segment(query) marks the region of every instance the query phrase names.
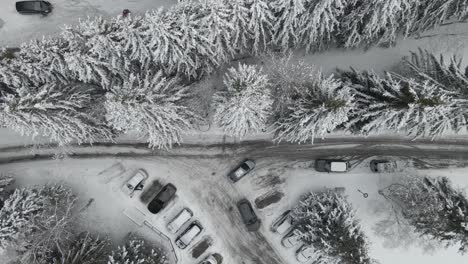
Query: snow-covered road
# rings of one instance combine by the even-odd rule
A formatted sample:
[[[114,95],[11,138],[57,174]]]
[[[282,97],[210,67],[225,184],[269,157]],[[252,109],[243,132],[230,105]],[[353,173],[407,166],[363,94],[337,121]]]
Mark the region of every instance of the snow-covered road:
[[[53,6],[53,10],[51,14],[47,16],[35,15],[22,15],[18,13],[15,8],[15,2],[18,0],[0,0],[0,46],[8,46],[13,47],[17,46],[21,43],[36,38],[40,38],[45,35],[51,35],[57,33],[64,24],[76,24],[79,19],[88,17],[101,16],[107,17],[111,16],[115,16],[121,13],[123,9],[128,9],[135,14],[142,14],[148,10],[155,9],[164,6],[165,8],[178,2],[175,0],[49,0]]]

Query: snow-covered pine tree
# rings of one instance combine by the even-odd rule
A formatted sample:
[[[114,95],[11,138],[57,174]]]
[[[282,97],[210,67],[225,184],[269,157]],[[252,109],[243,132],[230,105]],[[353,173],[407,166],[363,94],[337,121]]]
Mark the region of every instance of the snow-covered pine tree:
[[[162,251],[158,249],[150,248],[145,241],[136,237],[131,237],[124,246],[119,246],[117,250],[112,251],[111,255],[109,256],[107,264],[167,264],[168,262],[166,257]]]
[[[63,146],[72,143],[92,143],[99,139],[112,140],[112,133],[100,120],[93,115],[95,99],[92,91],[96,89],[88,85],[77,83],[59,83],[61,82],[50,83],[37,87],[28,87],[27,80],[24,80],[21,87],[15,90],[16,94],[9,94],[0,100],[0,123],[6,127],[23,135],[35,137],[40,136],[48,137],[51,141]]]
[[[417,137],[421,136],[438,137],[449,131],[458,132],[466,126],[467,119],[464,113],[467,100],[457,98],[457,94],[443,89],[438,86],[428,82],[420,83],[410,79],[397,80],[388,72],[384,79],[372,72],[359,72],[353,70],[341,73],[341,77],[345,84],[352,88],[355,95],[357,106],[348,123],[348,128],[357,129],[363,134],[380,133],[389,130],[406,133],[411,136]]]
[[[326,134],[331,132],[348,120],[348,116],[354,107],[354,98],[347,86],[343,86],[341,82],[332,76],[325,78],[320,71],[316,71],[314,77],[303,83],[299,83],[291,95],[290,103],[287,112],[275,122],[275,134],[274,141],[279,142],[284,141],[301,143],[309,141],[313,142],[314,138],[319,137],[323,138]]]
[[[277,45],[282,50],[287,50],[292,47],[296,47],[300,42],[300,37],[298,33],[298,29],[300,29],[302,17],[306,11],[305,6],[305,0],[275,0],[271,2],[271,6],[274,13],[275,18],[273,26],[273,30],[274,34],[273,39],[273,43]]]
[[[421,1],[418,11],[418,16],[417,20],[413,24],[411,30],[411,34],[417,34],[427,30],[433,29],[433,28],[442,24],[450,20],[461,21],[465,21],[468,17],[468,1],[464,0],[431,0],[429,1]]]
[[[264,71],[267,73],[273,96],[275,99],[273,106],[273,110],[276,114],[278,118],[284,116],[284,114],[288,112],[288,107],[295,95],[297,86],[310,80],[315,78],[316,68],[305,62],[303,60],[295,61],[291,53],[285,56],[277,55],[279,54],[270,53],[263,59],[265,60],[264,64],[265,66]]]
[[[300,40],[300,44],[305,47],[308,52],[325,48],[335,41],[335,35],[340,29],[340,24],[345,11],[349,6],[348,0],[304,0],[304,7],[305,11],[300,16],[297,31],[298,37]]]
[[[403,69],[400,74],[408,78],[415,78],[421,82],[428,81],[450,91],[459,92],[461,97],[468,98],[468,67],[462,67],[462,60],[454,56],[448,61],[446,61],[442,54],[438,57],[427,50],[419,49],[417,52],[411,52],[411,56],[403,58]]]
[[[9,187],[13,184],[15,180],[13,176],[14,175],[6,174],[0,174],[0,210],[3,205],[3,201],[8,197],[9,197],[10,192],[9,191],[10,188]]]
[[[109,240],[105,238],[104,239],[97,237],[95,237],[88,232],[84,232],[72,241],[71,240],[71,244],[66,247],[61,244],[57,244],[57,248],[56,250],[47,261],[48,263],[57,264],[105,264],[107,260],[109,252]],[[130,264],[129,262],[124,264]]]
[[[226,1],[220,0],[203,0],[201,6],[200,13],[198,14],[198,18],[196,22],[200,28],[199,34],[205,33],[207,38],[213,49],[214,55],[217,59],[216,60],[221,62],[225,62],[229,60],[238,48],[233,45],[232,39],[233,39],[232,35],[234,28],[233,24],[231,22],[231,18],[233,13]]]
[[[312,260],[314,264],[342,263],[363,264],[369,264],[374,262],[368,255],[369,245],[366,237],[361,228],[351,204],[342,195],[330,190],[320,192],[313,192],[303,196],[298,204],[292,211],[293,222],[297,223],[295,231],[304,244],[314,247],[316,258]]]
[[[273,24],[274,20],[273,9],[271,5],[271,1],[265,0],[240,0],[245,3],[248,8],[248,30],[243,29],[250,34],[250,40],[248,49],[252,54],[257,55],[265,51],[270,44],[273,36]]]
[[[0,247],[5,248],[10,244],[15,243],[29,233],[37,229],[38,227],[34,220],[44,209],[43,199],[37,190],[23,188],[21,189],[16,189],[10,197],[4,201],[4,205],[0,210]]]
[[[256,133],[266,128],[267,121],[271,111],[272,99],[268,87],[268,79],[266,75],[262,73],[262,70],[253,65],[239,64],[238,68],[230,68],[225,76],[224,81],[227,91],[219,92],[214,95],[214,105],[215,109],[214,120],[228,135],[241,138],[247,134],[252,132]]]
[[[188,97],[187,88],[180,85],[175,78],[169,79],[164,77],[161,71],[156,71],[154,64],[146,64],[141,68],[140,73],[132,73],[124,80],[122,84],[116,84],[106,95],[105,105],[107,122],[114,129],[123,133],[134,133],[141,137],[145,137],[151,148],[168,148],[175,144],[180,144],[182,133],[192,127],[190,120],[196,117],[190,109],[184,105],[184,100]]]
[[[233,0],[229,1],[226,1],[226,5],[228,5],[229,12],[231,13],[228,19],[231,26],[231,43],[232,47],[237,53],[246,51],[250,48],[249,44],[249,40],[251,39],[250,33],[248,29],[249,23],[249,10],[246,4],[246,0]]]
[[[363,46],[368,47],[374,44],[387,46],[394,44],[398,35],[407,36],[416,18],[418,7],[420,0],[389,0],[385,1],[377,0],[364,1],[351,0],[349,11],[343,19],[341,25],[341,37],[344,47],[350,47]]]
[[[192,78],[200,78],[204,75],[212,72],[216,66],[220,64],[219,57],[215,54],[206,29],[198,24],[200,15],[202,11],[202,6],[200,2],[185,1],[173,7],[166,12],[160,11],[147,14],[145,20],[148,29],[145,34],[153,54],[154,62],[161,67],[167,75],[182,74]]]
[[[400,181],[387,187],[379,192],[390,202],[396,204],[398,208],[402,210],[402,215],[406,218],[419,234],[428,236],[447,245],[455,245],[459,246],[459,251],[465,254],[468,250],[468,200],[463,192],[452,186],[451,182],[445,177],[434,178],[426,177],[408,176],[400,179]]]

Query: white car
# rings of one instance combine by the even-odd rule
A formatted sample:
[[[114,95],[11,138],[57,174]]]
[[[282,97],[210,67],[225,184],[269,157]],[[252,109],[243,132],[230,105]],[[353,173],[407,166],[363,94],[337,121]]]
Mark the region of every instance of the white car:
[[[202,231],[202,227],[197,222],[193,222],[176,240],[175,243],[180,249],[184,249],[191,244],[192,241],[199,236]]]
[[[232,171],[228,174],[228,176],[233,182],[237,182],[238,181],[254,169],[256,164],[255,163],[254,161],[250,159],[246,159],[240,164]]]
[[[331,159],[317,159],[315,162],[315,169],[320,172],[346,172],[350,169],[350,165],[348,161],[343,160]]]
[[[285,235],[281,241],[281,243],[284,247],[288,248],[292,248],[298,246],[301,242],[300,238],[294,232],[294,230],[291,230],[286,236]]]
[[[302,245],[296,252],[296,258],[300,263],[304,263],[307,262],[315,256],[314,252],[315,252],[314,248],[311,246]]]
[[[187,208],[185,208],[178,214],[168,223],[167,227],[170,232],[174,234],[178,232],[181,227],[191,219],[193,215],[192,211]]]
[[[214,255],[215,254],[212,254],[210,255],[201,262],[199,263],[202,264],[220,264]]]
[[[285,234],[292,226],[291,222],[291,218],[290,214],[291,210],[288,210],[285,212],[272,224],[271,229],[272,231],[282,235],[283,234]]]
[[[131,197],[132,197],[135,191],[138,190],[142,190],[144,181],[148,178],[148,175],[146,171],[142,169],[140,169],[123,185],[122,190],[125,194],[130,196]]]

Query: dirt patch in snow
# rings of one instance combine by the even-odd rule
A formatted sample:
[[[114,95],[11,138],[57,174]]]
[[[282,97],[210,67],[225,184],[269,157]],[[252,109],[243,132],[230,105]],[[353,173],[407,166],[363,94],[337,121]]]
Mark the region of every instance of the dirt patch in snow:
[[[258,209],[263,209],[269,206],[278,202],[284,197],[284,193],[276,190],[272,190],[262,195],[255,199],[255,204]]]
[[[196,259],[198,258],[212,245],[213,241],[211,237],[204,237],[203,240],[196,244],[192,250],[191,254],[194,259]]]
[[[268,188],[275,187],[284,183],[286,181],[280,177],[284,172],[284,168],[269,168],[267,174],[263,175],[260,175],[260,176],[256,178],[255,183],[258,187],[263,188]]]

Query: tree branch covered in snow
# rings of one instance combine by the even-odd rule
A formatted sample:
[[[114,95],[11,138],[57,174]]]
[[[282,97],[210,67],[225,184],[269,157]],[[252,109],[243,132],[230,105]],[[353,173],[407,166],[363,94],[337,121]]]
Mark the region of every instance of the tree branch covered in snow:
[[[130,237],[124,246],[120,246],[110,254],[107,264],[167,264],[168,262],[166,257],[161,250],[148,247],[147,243],[143,240],[136,237]]]
[[[458,132],[465,127],[467,122],[464,110],[468,101],[464,99],[459,99],[456,93],[448,91],[428,82],[419,83],[411,79],[396,80],[389,72],[384,78],[372,73],[351,71],[341,72],[341,77],[346,84],[352,87],[358,107],[354,111],[347,128],[355,126],[362,133],[367,134],[384,132],[388,130],[405,132],[409,135],[414,137],[427,136],[434,138],[439,137],[450,131]]]
[[[368,255],[369,245],[352,208],[352,205],[341,195],[333,191],[328,190],[321,192],[313,192],[303,196],[298,204],[292,211],[293,222],[297,223],[295,229],[295,233],[302,241],[305,245],[310,246],[315,250],[314,255],[313,263],[317,264],[340,263],[369,264],[375,262]]]
[[[457,245],[462,253],[468,251],[468,200],[463,192],[458,190],[452,186],[448,178],[442,177],[436,178],[409,176],[400,178],[398,183],[391,185],[380,192],[390,202],[397,205],[400,209],[403,217],[409,221],[409,222],[421,236],[428,236],[449,246],[453,245]]]
[[[284,141],[301,143],[309,141],[313,142],[315,137],[323,137],[334,130],[340,125],[348,121],[348,115],[354,108],[353,96],[347,86],[343,87],[341,82],[332,76],[325,78],[320,71],[317,71],[314,77],[296,86],[286,113],[275,122],[275,136],[274,141],[279,142]]]
[[[94,100],[93,87],[86,85],[75,83],[50,83],[35,87],[29,86],[24,79],[22,85],[15,90],[16,94],[6,94],[0,101],[0,120],[2,125],[23,135],[31,136],[34,138],[38,136],[45,136],[56,142],[61,146],[74,142],[79,144],[87,142],[93,142],[99,139],[112,140],[112,134],[109,129],[91,114]]]
[[[188,97],[187,88],[180,85],[175,78],[170,79],[163,77],[162,71],[155,71],[153,65],[149,64],[141,68],[141,73],[133,73],[119,85],[114,85],[111,91],[106,94],[105,108],[106,110],[106,118],[110,126],[123,133],[134,133],[140,137],[146,138],[151,148],[167,148],[173,145],[180,143],[182,134],[192,127],[190,120],[197,118],[192,111],[187,108],[184,104],[184,100]]]
[[[105,264],[107,260],[107,256],[110,250],[110,247],[108,239],[102,239],[94,236],[88,232],[84,232],[76,237],[69,245],[65,245],[57,244],[56,250],[51,258],[51,264]]]
[[[224,83],[227,88],[227,92],[219,92],[214,95],[214,105],[215,111],[214,120],[224,131],[230,135],[241,138],[251,132],[258,132],[266,128],[268,118],[271,113],[271,109],[272,101],[268,87],[268,80],[266,75],[261,72],[256,66],[249,66],[241,63],[237,68],[230,68],[226,74],[224,79]]]

